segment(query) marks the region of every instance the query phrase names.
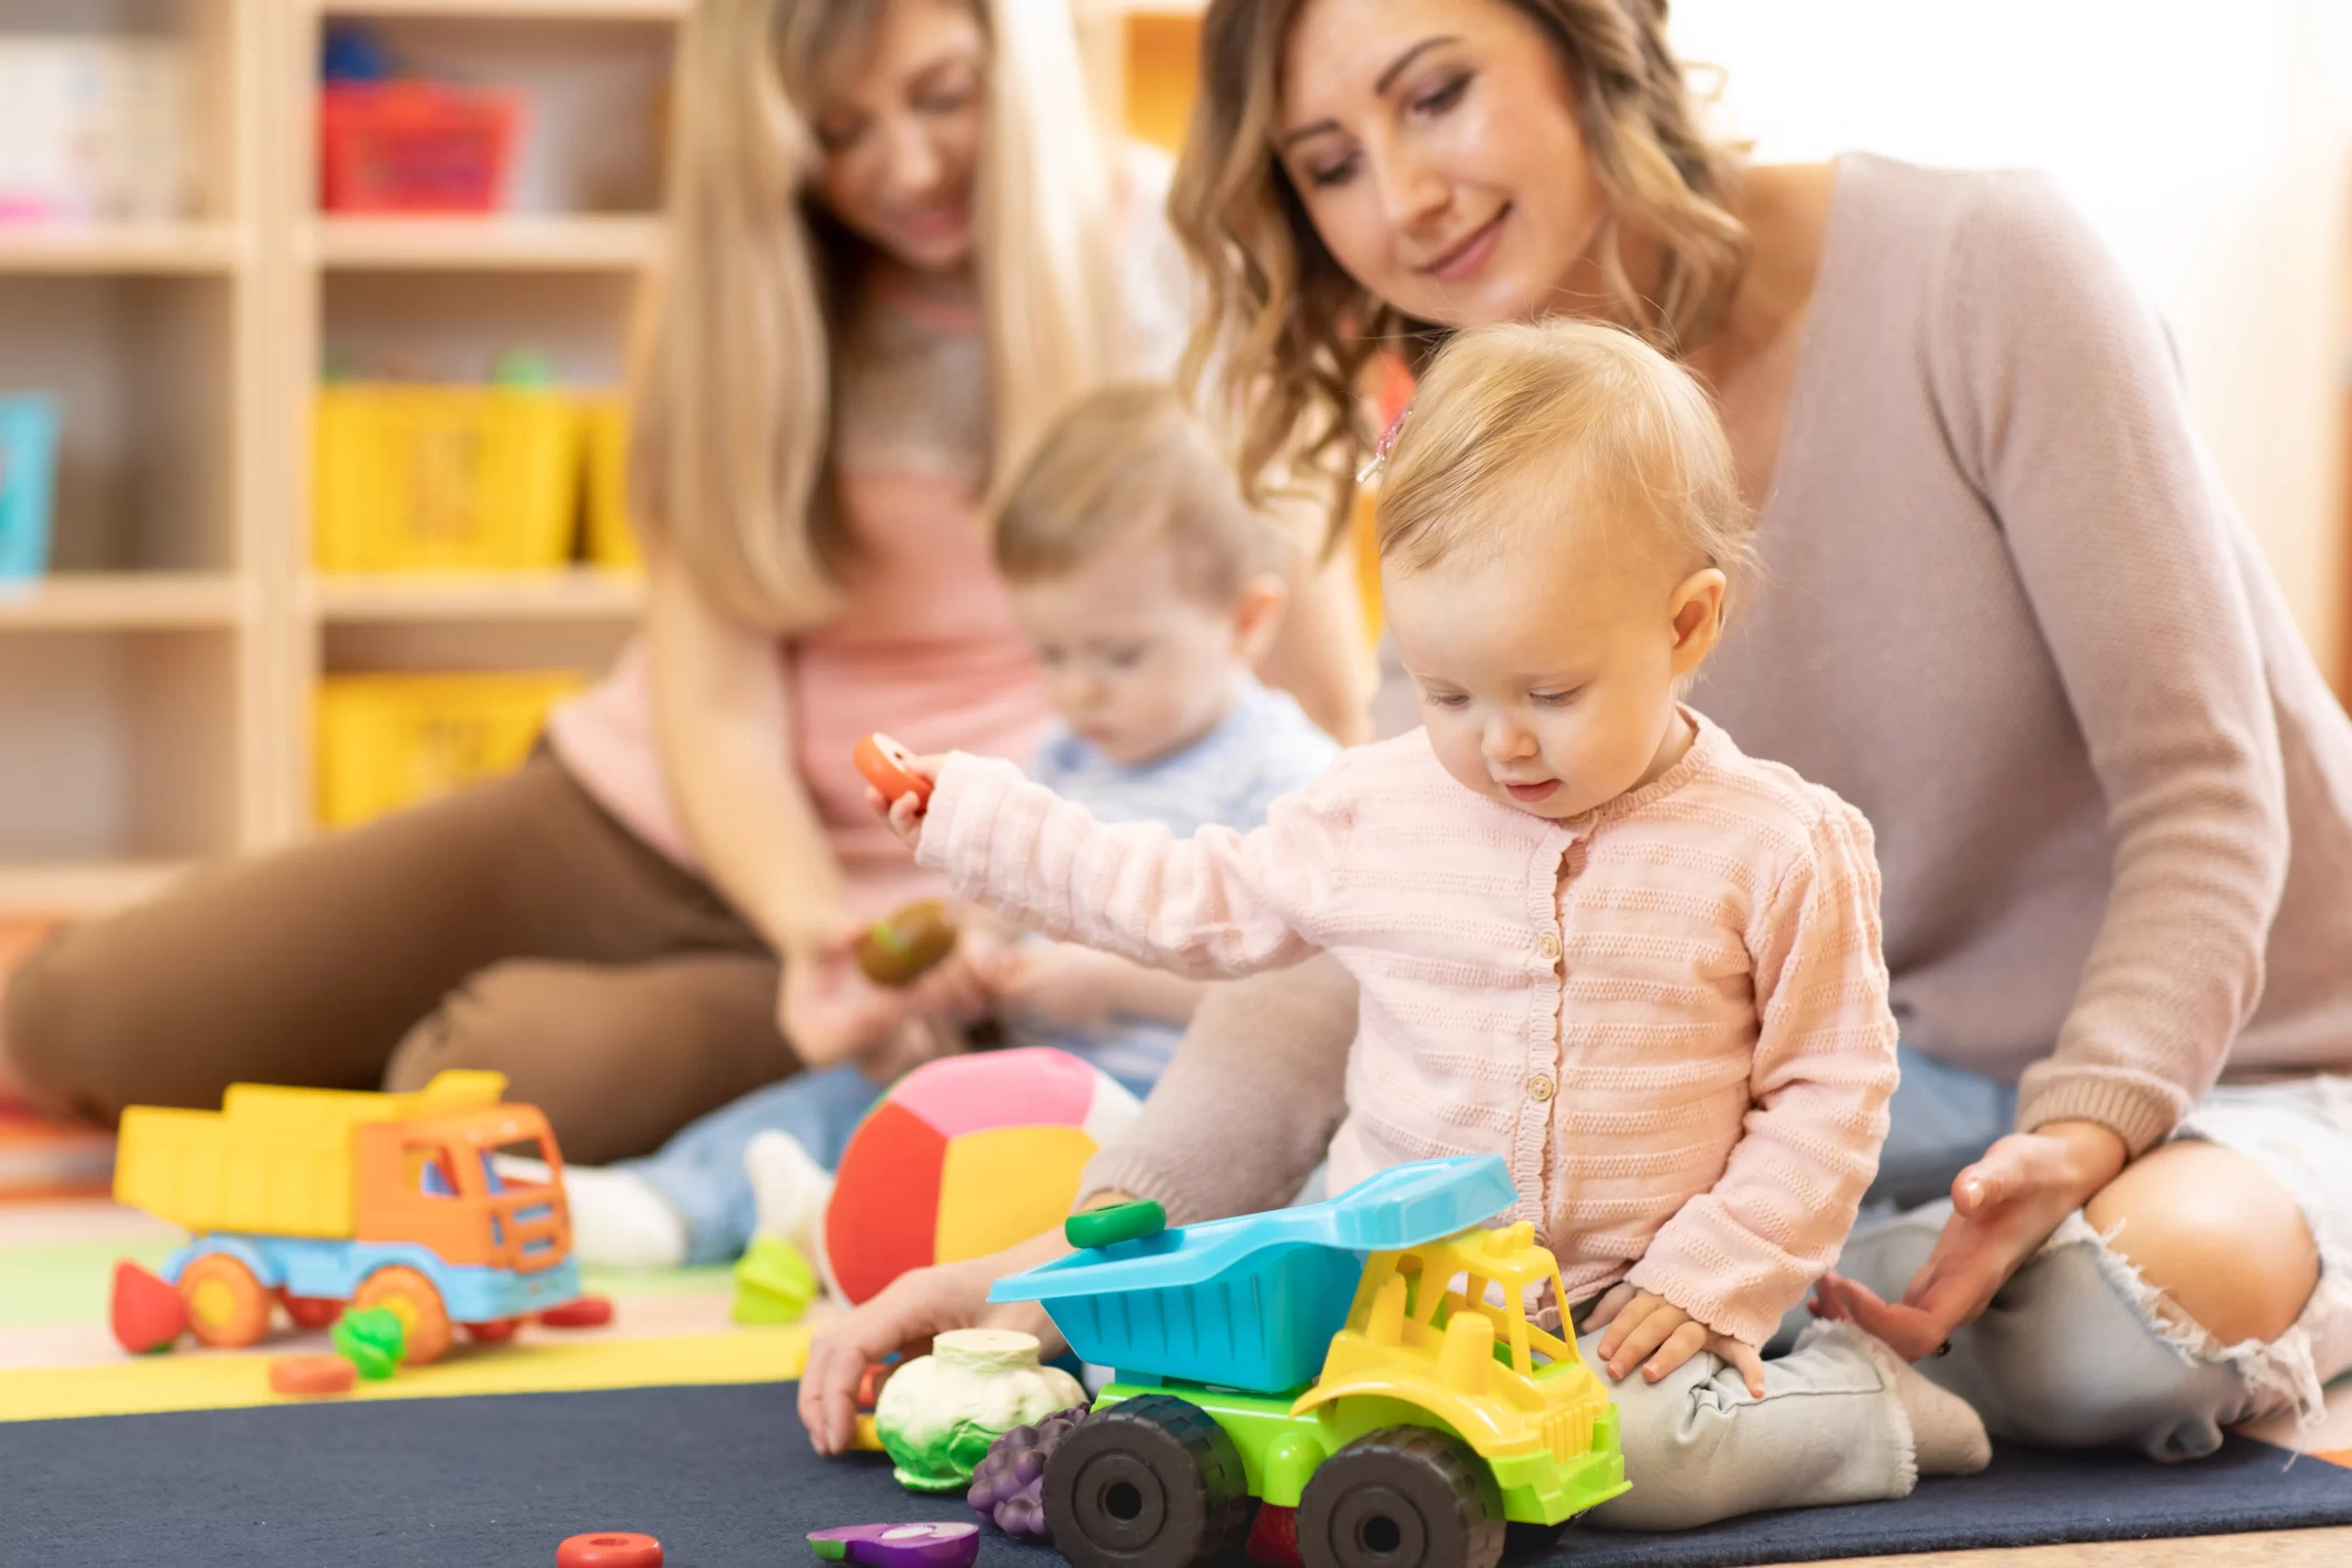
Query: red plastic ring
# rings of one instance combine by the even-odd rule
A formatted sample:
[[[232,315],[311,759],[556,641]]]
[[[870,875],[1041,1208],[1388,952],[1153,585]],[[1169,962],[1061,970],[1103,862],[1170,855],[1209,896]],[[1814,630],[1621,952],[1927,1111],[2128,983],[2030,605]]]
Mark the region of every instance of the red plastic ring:
[[[556,1557],[557,1568],[662,1568],[664,1554],[659,1540],[650,1535],[624,1532],[599,1532],[571,1537],[558,1546]]]
[[[616,1313],[611,1298],[600,1296],[582,1296],[563,1304],[545,1310],[538,1314],[539,1322],[546,1326],[557,1328],[582,1328],[600,1326],[611,1322]]]

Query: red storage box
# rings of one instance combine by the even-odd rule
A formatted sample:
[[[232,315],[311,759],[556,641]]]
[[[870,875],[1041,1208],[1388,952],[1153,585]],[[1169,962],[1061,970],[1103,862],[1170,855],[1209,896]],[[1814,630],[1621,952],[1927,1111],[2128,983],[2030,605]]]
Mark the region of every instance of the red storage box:
[[[321,100],[322,205],[328,211],[392,213],[486,213],[503,207],[522,117],[520,96],[511,92],[403,81],[382,84],[330,85],[322,89]]]

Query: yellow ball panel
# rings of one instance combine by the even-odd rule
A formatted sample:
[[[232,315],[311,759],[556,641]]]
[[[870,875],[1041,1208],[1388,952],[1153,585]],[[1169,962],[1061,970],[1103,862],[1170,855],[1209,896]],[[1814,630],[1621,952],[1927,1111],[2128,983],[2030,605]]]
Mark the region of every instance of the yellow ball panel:
[[[1098,1150],[1094,1140],[1079,1127],[1031,1125],[966,1134],[949,1141],[943,1164],[934,1251],[936,1262],[958,1261],[995,1252],[1057,1225],[1069,1211],[1083,1168]]]

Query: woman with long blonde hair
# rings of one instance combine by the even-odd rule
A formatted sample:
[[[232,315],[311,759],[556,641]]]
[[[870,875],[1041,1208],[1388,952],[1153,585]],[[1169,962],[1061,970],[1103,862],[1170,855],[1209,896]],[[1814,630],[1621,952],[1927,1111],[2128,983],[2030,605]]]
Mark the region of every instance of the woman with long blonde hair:
[[[1415,364],[1459,328],[1565,314],[1612,321],[1681,359],[1715,399],[1756,519],[1760,578],[1691,699],[1756,754],[1784,761],[1862,809],[1875,826],[1903,1076],[1872,1198],[1903,1215],[1857,1231],[1815,1304],[1882,1337],[1971,1403],[1996,1434],[2053,1445],[2128,1444],[2171,1461],[2212,1452],[2229,1424],[2281,1409],[2316,1416],[2325,1380],[2352,1367],[2352,727],[2317,673],[2260,556],[2199,447],[2162,327],[2079,216],[2037,176],[1920,168],[1860,153],[1815,166],[1758,166],[1713,133],[1668,38],[1666,0],[1212,0],[1204,19],[1203,82],[1171,206],[1212,298],[1192,359],[1209,402],[1242,427],[1246,478],[1314,468],[1342,501],[1372,443],[1356,395],[1371,356],[1392,346]],[[1343,1071],[1356,1000],[1343,976],[1311,965],[1213,993],[1142,1118],[1088,1173],[1091,1201],[1131,1191],[1185,1219],[1280,1204],[1299,1189],[1349,1110]],[[819,1340],[800,1399],[820,1446],[838,1445],[861,1357],[980,1315],[987,1278],[1055,1249],[1050,1236],[1003,1258],[913,1274]],[[1619,1523],[1683,1526],[1772,1498],[1645,1489],[1632,1430]],[[1560,1139],[1579,1126],[1578,1062],[1510,1062]],[[1744,1399],[1736,1379],[1696,1359],[1677,1372],[1701,1404]],[[1627,1375],[1654,1347],[1637,1337],[1611,1348],[1611,1375]],[[1724,1424],[1694,1417],[1685,1439],[1703,1446]]]
[[[650,577],[642,636],[605,684],[556,714],[545,750],[512,776],[361,829],[201,879],[151,906],[61,933],[8,986],[1,1066],[44,1102],[107,1119],[129,1102],[211,1105],[232,1079],[411,1089],[445,1067],[494,1067],[549,1115],[569,1156],[594,1164],[645,1152],[691,1119],[805,1066],[859,1062],[874,1072],[946,1043],[984,1003],[969,966],[955,960],[903,992],[865,983],[848,956],[861,924],[931,890],[865,811],[851,744],[879,727],[923,746],[1023,755],[1046,714],[1032,655],[1012,623],[983,528],[985,493],[1067,400],[1111,378],[1172,371],[1189,323],[1194,284],[1164,220],[1165,161],[1108,148],[1091,123],[1068,9],[1035,0],[700,0],[680,30],[667,189],[667,250],[635,341],[633,470]],[[1276,675],[1335,728],[1352,725],[1340,574],[1321,572],[1295,601]],[[638,1251],[674,1254],[676,1216]]]

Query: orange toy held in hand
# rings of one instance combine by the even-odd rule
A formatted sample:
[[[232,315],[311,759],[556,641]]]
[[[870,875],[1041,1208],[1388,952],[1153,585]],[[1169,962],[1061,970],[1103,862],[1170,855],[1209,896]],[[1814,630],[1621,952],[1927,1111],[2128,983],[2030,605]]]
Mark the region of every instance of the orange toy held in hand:
[[[914,795],[918,812],[927,806],[934,783],[919,770],[916,756],[899,742],[877,731],[858,741],[853,758],[858,772],[892,804],[906,795]]]

